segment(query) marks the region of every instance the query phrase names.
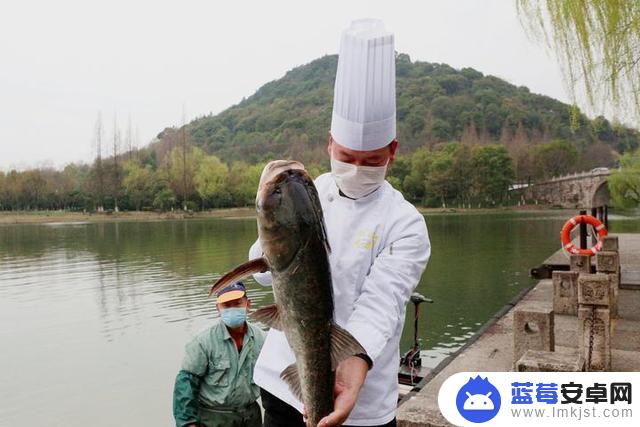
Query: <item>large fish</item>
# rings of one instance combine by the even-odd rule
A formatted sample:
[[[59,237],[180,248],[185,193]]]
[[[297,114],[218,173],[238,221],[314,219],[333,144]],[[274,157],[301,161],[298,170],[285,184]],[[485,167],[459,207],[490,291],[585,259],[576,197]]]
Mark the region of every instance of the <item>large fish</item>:
[[[304,403],[308,426],[316,426],[321,419],[333,410],[335,370],[339,363],[350,356],[366,352],[351,334],[334,322],[334,308],[330,267],[328,259],[329,247],[319,197],[312,180],[302,165],[296,161],[271,161],[264,169],[260,180],[256,202],[259,234],[263,257],[249,261],[221,277],[211,289],[211,294],[232,282],[257,272],[271,271],[275,304],[254,312],[251,317],[283,332],[295,356],[295,363],[287,367],[281,374],[293,394]]]

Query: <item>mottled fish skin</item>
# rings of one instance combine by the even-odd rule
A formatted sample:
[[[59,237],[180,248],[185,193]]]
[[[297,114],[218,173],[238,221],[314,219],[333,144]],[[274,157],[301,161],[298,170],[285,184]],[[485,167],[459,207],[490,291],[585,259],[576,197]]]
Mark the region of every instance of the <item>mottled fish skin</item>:
[[[330,268],[328,258],[328,247],[319,197],[312,180],[299,162],[275,161],[266,166],[261,179],[257,200],[259,236],[264,254],[271,268],[275,303],[278,307],[281,327],[294,354],[300,378],[301,392],[309,426],[316,426],[319,421],[333,410],[333,400],[334,376],[331,359],[331,329],[334,311]]]

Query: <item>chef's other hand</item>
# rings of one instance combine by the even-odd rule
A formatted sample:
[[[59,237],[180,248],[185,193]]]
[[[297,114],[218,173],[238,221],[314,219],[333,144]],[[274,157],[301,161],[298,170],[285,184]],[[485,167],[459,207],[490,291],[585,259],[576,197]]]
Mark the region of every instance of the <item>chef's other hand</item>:
[[[318,427],[329,427],[342,425],[346,420],[353,409],[356,403],[358,395],[365,381],[369,367],[366,361],[362,357],[352,356],[341,362],[336,369],[334,410],[319,422]]]

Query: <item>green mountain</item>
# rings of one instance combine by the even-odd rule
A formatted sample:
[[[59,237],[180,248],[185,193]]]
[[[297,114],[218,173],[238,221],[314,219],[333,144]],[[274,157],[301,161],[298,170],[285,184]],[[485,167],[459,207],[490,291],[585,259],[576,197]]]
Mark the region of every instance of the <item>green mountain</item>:
[[[558,139],[568,140],[582,151],[599,140],[621,154],[640,146],[640,136],[637,130],[611,123],[602,116],[592,120],[575,108],[549,97],[532,93],[524,86],[515,86],[494,76],[485,75],[471,68],[455,69],[445,64],[438,64],[411,60],[407,54],[398,54],[396,59],[398,138],[404,153],[410,152],[421,146],[451,141],[486,142],[500,142],[508,144],[515,139],[531,144]],[[329,55],[291,70],[282,78],[265,84],[252,95],[217,115],[198,118],[187,125],[192,142],[210,154],[215,154],[226,161],[243,160],[250,162],[290,155],[305,161],[321,161],[325,158],[324,147],[330,122],[337,55]]]

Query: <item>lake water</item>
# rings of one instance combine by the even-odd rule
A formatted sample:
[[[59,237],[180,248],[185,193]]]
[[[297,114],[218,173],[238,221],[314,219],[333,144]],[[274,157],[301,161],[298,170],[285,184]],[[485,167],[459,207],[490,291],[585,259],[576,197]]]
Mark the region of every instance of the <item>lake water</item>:
[[[173,426],[171,409],[173,381],[180,365],[184,345],[191,335],[208,325],[216,315],[213,302],[206,298],[211,282],[222,273],[246,260],[248,248],[257,236],[255,219],[211,219],[182,221],[0,226],[0,426],[19,425],[66,426],[111,426],[129,424],[161,426]],[[571,212],[551,212],[537,213],[444,214],[426,216],[434,253],[417,290],[436,302],[422,307],[420,323],[424,363],[431,366],[458,348],[502,306],[532,282],[527,271],[559,248],[559,229]],[[249,293],[255,307],[269,304],[273,299],[269,288],[263,288],[249,279]],[[612,232],[640,232],[640,220],[612,216]],[[409,307],[401,351],[408,349],[412,343],[413,308]]]

